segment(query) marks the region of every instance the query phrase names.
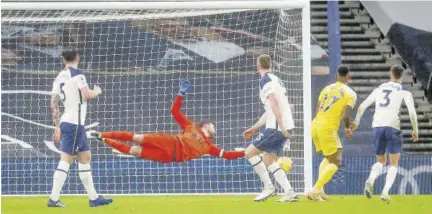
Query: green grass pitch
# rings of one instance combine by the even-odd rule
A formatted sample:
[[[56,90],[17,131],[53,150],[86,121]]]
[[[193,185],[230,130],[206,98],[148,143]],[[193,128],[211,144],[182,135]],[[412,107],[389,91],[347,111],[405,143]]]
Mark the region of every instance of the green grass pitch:
[[[309,201],[302,197],[299,202],[293,203],[277,203],[276,201],[279,197],[270,198],[267,201],[258,203],[252,202],[253,196],[113,196],[114,203],[108,206],[93,208],[89,208],[87,197],[62,197],[62,201],[69,206],[63,209],[59,208],[46,208],[47,197],[2,197],[1,206],[1,213],[6,214],[113,214],[220,214],[316,214],[392,214],[432,214],[432,195],[414,196],[392,196],[393,201],[388,205],[380,200],[378,195],[369,200],[362,196],[338,196],[332,195],[329,202],[319,202]]]

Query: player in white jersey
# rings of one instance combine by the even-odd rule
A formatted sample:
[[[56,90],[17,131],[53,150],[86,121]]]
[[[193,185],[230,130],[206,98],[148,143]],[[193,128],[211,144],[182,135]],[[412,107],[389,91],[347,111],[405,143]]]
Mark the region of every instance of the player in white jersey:
[[[56,143],[61,139],[61,159],[54,174],[53,185],[52,191],[48,201],[48,207],[66,207],[59,199],[61,190],[67,177],[69,168],[72,163],[75,155],[77,156],[79,164],[78,166],[79,176],[89,196],[89,205],[92,207],[110,204],[113,199],[106,199],[102,196],[98,195],[94,187],[90,164],[91,155],[87,138],[84,126],[87,108],[87,100],[94,99],[101,93],[101,89],[95,85],[94,90],[90,90],[85,77],[77,67],[80,59],[76,48],[65,48],[62,53],[63,61],[65,68],[55,79],[53,85],[51,101],[51,108],[55,129],[53,139]],[[60,119],[59,100],[61,100],[64,106],[64,113]]]
[[[285,195],[278,202],[297,201],[298,199],[291,186],[284,171],[280,167],[277,162],[277,157],[294,128],[294,124],[291,109],[288,101],[286,88],[281,80],[276,76],[271,73],[271,58],[267,55],[260,55],[257,61],[258,72],[261,76],[260,83],[260,98],[265,107],[265,112],[257,122],[243,133],[245,139],[248,140],[259,130],[259,128],[265,125],[265,129],[248,147],[245,152],[245,156],[251,164],[258,175],[264,184],[264,188],[261,194],[259,194],[253,201],[262,201],[276,194],[276,190],[270,179],[268,171],[272,173],[275,179],[285,191]],[[263,158],[259,157],[261,153],[264,153]]]
[[[371,198],[373,193],[373,185],[376,178],[380,173],[382,169],[386,164],[386,153],[389,154],[390,165],[387,173],[385,185],[381,195],[381,200],[389,202],[391,199],[388,193],[396,177],[398,164],[402,147],[402,137],[400,129],[400,121],[399,117],[402,101],[404,101],[408,109],[413,130],[412,133],[412,141],[418,141],[418,135],[417,117],[412,94],[408,91],[404,90],[401,84],[402,80],[403,66],[396,65],[391,67],[390,72],[390,77],[391,81],[380,85],[377,89],[374,90],[360,106],[357,112],[356,118],[352,125],[353,130],[357,129],[362,116],[365,110],[375,102],[375,111],[372,124],[373,130],[373,142],[376,155],[377,161],[372,167],[370,175],[365,184],[365,188],[364,192],[367,198]]]

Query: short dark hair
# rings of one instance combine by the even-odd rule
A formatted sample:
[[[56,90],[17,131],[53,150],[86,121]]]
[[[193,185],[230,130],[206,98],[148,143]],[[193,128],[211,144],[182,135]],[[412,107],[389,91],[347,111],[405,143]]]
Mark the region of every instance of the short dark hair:
[[[270,56],[266,54],[264,54],[260,55],[258,58],[257,57],[258,63],[262,69],[270,69],[272,64],[272,61]]]
[[[201,128],[205,126],[206,125],[213,124],[213,121],[209,120],[203,120],[197,123],[197,125]]]
[[[64,49],[63,48],[62,55],[63,59],[67,62],[71,62],[75,60],[76,60],[76,59],[78,55],[78,50],[76,48],[72,47],[68,47]]]
[[[342,77],[346,77],[349,74],[350,70],[348,66],[344,65],[340,65],[337,69],[337,71],[338,75]]]
[[[393,65],[390,70],[394,78],[399,79],[402,77],[404,70],[404,68],[400,65]]]

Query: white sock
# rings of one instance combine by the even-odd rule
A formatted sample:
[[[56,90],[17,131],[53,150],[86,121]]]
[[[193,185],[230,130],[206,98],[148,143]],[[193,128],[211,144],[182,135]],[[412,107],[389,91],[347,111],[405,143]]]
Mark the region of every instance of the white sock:
[[[50,199],[54,201],[58,201],[60,197],[60,193],[67,177],[68,172],[70,165],[70,164],[64,161],[60,161],[57,168],[54,173],[53,180],[53,184],[52,191],[50,197]]]
[[[383,166],[384,165],[379,162],[377,162],[371,167],[371,171],[369,177],[366,182],[372,185],[373,185],[376,178],[382,170]]]
[[[387,196],[390,189],[392,186],[397,174],[397,167],[393,166],[390,166],[387,173],[385,185],[382,194]]]
[[[90,164],[83,164],[79,163],[78,169],[79,173],[79,176],[86,190],[90,200],[94,200],[98,198],[98,195],[94,187],[93,179],[92,177]]]
[[[251,163],[252,167],[253,165],[254,170],[258,175],[263,183],[264,183],[264,187],[272,187],[273,185],[271,181],[265,165],[260,156],[255,156],[247,160]]]
[[[285,193],[288,193],[293,192],[292,188],[290,184],[284,171],[282,170],[277,162],[276,162],[267,167],[271,174],[272,173],[275,179],[284,190]]]

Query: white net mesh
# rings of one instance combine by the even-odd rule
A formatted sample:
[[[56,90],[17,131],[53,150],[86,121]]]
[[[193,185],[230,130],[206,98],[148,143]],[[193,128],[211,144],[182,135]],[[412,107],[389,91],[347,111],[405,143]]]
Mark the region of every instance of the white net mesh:
[[[256,121],[263,111],[258,95],[259,87],[259,76],[255,73],[256,57],[260,54],[270,54],[275,61],[274,71],[286,84],[296,124],[296,134],[291,141],[291,150],[283,153],[293,159],[294,167],[288,177],[297,192],[304,191],[303,161],[302,50],[302,9],[285,10],[121,10],[37,11],[2,11],[2,76],[1,80],[2,98],[1,136],[2,154],[2,194],[12,195],[48,194],[51,189],[53,171],[59,160],[59,146],[50,142],[53,131],[49,103],[52,82],[61,69],[60,56],[63,47],[72,46],[78,48],[81,58],[80,66],[90,85],[98,84],[104,92],[98,99],[90,102],[86,128],[100,131],[125,130],[142,133],[155,132],[177,133],[179,129],[170,115],[171,102],[178,89],[180,79],[188,79],[193,86],[193,91],[187,95],[182,110],[193,120],[211,119],[216,122],[217,136],[215,144],[226,149],[247,146],[242,137],[242,132]],[[228,161],[209,157],[204,157],[185,163],[160,164],[123,156],[97,141],[91,141],[93,174],[96,187],[100,193],[118,194],[201,193],[248,193],[260,191],[261,184],[247,160]],[[76,165],[72,165],[63,193],[68,194],[82,194],[84,190],[78,178]]]

